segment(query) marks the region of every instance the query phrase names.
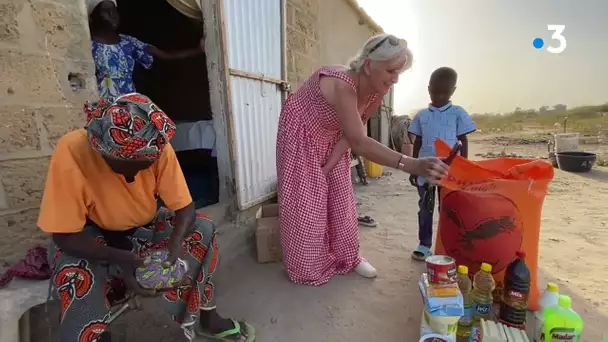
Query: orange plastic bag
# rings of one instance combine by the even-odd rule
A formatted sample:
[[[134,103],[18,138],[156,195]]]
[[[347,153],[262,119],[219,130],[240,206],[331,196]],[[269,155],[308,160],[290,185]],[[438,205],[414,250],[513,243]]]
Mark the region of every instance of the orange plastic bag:
[[[473,161],[458,156],[452,162],[448,177],[442,181],[440,194],[441,206],[435,253],[453,257],[458,265],[467,265],[471,276],[478,271],[482,262],[490,263],[493,267],[493,275],[497,283],[496,300],[502,293],[504,273],[507,266],[515,257],[517,250],[526,251],[526,263],[530,269],[532,275],[529,303],[529,310],[537,310],[540,295],[537,283],[538,253],[542,205],[550,183],[554,176],[553,165],[541,160],[507,158]],[[447,157],[451,147],[439,139],[435,143],[438,157]]]

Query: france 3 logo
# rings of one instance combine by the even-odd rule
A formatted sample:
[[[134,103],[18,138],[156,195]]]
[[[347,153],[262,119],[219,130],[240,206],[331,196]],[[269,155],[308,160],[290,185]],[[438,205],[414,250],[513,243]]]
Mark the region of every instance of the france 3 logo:
[[[566,25],[547,25],[547,30],[552,32],[551,39],[551,44],[545,48],[549,53],[556,54],[560,54],[565,50],[567,46],[567,42],[565,36],[563,34],[566,28]],[[533,40],[533,44],[534,48],[538,49],[542,49],[545,45],[545,41],[541,38],[538,37]]]

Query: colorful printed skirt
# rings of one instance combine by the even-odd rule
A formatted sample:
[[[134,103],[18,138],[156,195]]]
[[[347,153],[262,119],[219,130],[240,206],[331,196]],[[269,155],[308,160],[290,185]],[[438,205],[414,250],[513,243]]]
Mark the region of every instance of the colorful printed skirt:
[[[52,243],[49,249],[49,258],[53,273],[51,278],[52,294],[61,302],[59,341],[68,341],[92,342],[97,341],[107,328],[111,315],[112,303],[118,292],[124,294],[124,285],[120,276],[120,269],[115,265],[69,256]],[[207,217],[198,214],[195,223],[183,242],[183,257],[189,264],[189,273],[184,283],[177,288],[162,295],[164,308],[168,315],[183,328],[186,336],[191,336],[200,307],[214,307],[214,288],[212,277],[219,260],[219,252],[216,240],[215,224]],[[129,247],[136,253],[142,254],[149,250],[167,247],[175,219],[174,213],[162,207],[158,212],[155,220],[149,225],[135,229],[132,235],[128,237]],[[107,245],[109,234],[93,224],[86,224],[84,231],[94,236],[98,243]]]

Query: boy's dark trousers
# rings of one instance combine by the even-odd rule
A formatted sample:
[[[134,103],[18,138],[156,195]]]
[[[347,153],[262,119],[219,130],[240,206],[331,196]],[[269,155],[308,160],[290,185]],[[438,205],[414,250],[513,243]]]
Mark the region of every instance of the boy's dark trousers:
[[[433,225],[434,203],[429,211],[427,207],[423,202],[423,199],[429,187],[428,183],[426,183],[422,186],[418,185],[417,188],[419,196],[419,200],[418,203],[419,207],[418,218],[419,230],[418,234],[419,240],[420,245],[427,246],[425,247],[431,248],[433,240]],[[436,191],[433,189],[437,189],[434,197],[438,199],[437,200],[440,204],[439,195],[439,187],[435,187],[429,191]]]

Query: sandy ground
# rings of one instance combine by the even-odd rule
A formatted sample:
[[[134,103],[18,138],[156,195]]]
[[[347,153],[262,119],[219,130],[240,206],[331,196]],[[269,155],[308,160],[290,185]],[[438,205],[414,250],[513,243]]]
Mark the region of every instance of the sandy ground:
[[[424,266],[411,260],[409,254],[417,243],[416,192],[409,184],[405,174],[394,172],[366,186],[357,186],[357,196],[361,212],[372,215],[380,222],[378,228],[361,228],[362,254],[379,269],[379,278],[372,280],[364,279],[354,274],[336,277],[327,285],[317,288],[289,284],[280,264],[261,265],[256,263],[252,255],[243,255],[219,270],[216,277],[218,292],[218,308],[223,314],[246,319],[257,326],[259,342],[349,341],[408,342],[418,340],[422,303],[415,283]],[[573,297],[573,307],[585,318],[584,341],[600,341],[602,337],[608,337],[608,294],[608,264],[602,254],[608,247],[606,200],[608,193],[608,168],[598,168],[586,175],[569,174],[557,170],[543,209],[540,249],[540,268],[541,284],[548,280],[558,283],[562,292]],[[130,313],[115,323],[112,330],[116,341],[184,341],[179,330],[162,314],[152,312],[155,303],[146,303],[148,310],[142,313]],[[500,152],[502,148],[483,141],[484,137],[473,137],[471,155],[489,151]],[[546,154],[546,145],[509,146],[508,152],[517,152],[532,155]],[[48,341],[47,329],[38,329],[32,341]]]

